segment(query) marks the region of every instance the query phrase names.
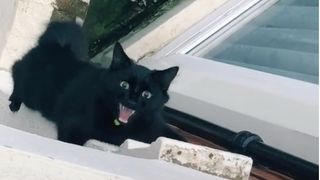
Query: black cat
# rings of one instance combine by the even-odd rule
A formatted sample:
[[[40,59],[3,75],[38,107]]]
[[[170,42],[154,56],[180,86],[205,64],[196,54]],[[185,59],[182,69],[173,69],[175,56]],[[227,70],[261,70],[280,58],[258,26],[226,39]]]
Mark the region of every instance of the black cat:
[[[127,56],[119,43],[115,44],[112,62],[109,69],[99,68],[90,64],[84,60],[88,57],[80,50],[88,47],[75,45],[77,38],[83,39],[83,33],[72,33],[68,31],[81,32],[80,27],[74,24],[66,23],[51,23],[45,33],[40,38],[38,46],[29,51],[22,59],[14,64],[12,71],[14,86],[13,92],[9,99],[11,103],[9,106],[12,112],[19,110],[21,102],[30,108],[41,112],[44,117],[56,123],[58,130],[58,139],[63,141],[82,145],[89,139],[95,139],[117,145],[121,144],[125,139],[129,138],[148,143],[154,141],[157,137],[163,136],[184,141],[184,138],[173,132],[166,124],[162,117],[162,108],[169,98],[167,92],[168,88],[178,71],[178,67],[174,67],[161,71],[148,69],[135,63]],[[63,32],[69,32],[70,37],[58,34]],[[69,27],[62,31],[62,27]],[[60,29],[57,34],[55,29]]]

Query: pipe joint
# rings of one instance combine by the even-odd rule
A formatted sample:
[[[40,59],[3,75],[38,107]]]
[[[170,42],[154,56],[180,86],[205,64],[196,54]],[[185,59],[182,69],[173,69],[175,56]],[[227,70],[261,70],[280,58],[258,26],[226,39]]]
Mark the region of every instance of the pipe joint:
[[[237,135],[233,138],[232,145],[233,151],[237,153],[244,154],[246,155],[247,153],[247,148],[250,143],[255,142],[263,142],[262,138],[256,134],[254,134],[248,131],[241,131],[236,134]]]

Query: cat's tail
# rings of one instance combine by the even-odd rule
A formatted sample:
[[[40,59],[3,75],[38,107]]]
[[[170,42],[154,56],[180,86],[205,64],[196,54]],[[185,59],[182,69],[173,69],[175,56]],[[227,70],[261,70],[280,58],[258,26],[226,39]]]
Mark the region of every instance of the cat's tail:
[[[76,58],[82,61],[88,61],[88,42],[86,37],[83,31],[82,27],[74,22],[50,22],[46,30],[41,37],[40,37],[38,42],[40,46],[43,45],[53,44],[57,44],[62,47],[69,48],[72,52]]]

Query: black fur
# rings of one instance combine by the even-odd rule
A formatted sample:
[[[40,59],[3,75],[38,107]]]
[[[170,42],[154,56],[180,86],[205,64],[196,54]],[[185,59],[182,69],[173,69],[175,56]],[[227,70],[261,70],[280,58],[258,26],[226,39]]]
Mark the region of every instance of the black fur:
[[[81,49],[87,49],[85,42],[81,47],[72,45],[77,43],[77,39],[83,39],[82,33],[69,33],[68,36],[75,36],[66,38],[66,34],[62,33],[65,26],[70,32],[79,32],[80,27],[69,23],[52,23],[42,37],[40,38],[38,46],[29,51],[21,60],[15,63],[12,69],[12,74],[14,82],[14,89],[12,94],[9,99],[12,103],[8,106],[14,112],[19,110],[21,103],[23,103],[30,108],[41,112],[44,117],[56,123],[58,130],[58,139],[63,141],[82,145],[89,139],[95,139],[117,145],[120,145],[125,139],[130,138],[149,143],[155,140],[157,137],[162,136],[180,140],[185,139],[175,133],[167,126],[162,117],[162,108],[169,98],[167,91],[168,87],[178,71],[178,67],[174,67],[161,71],[151,70],[133,63],[124,52],[120,44],[115,44],[113,58],[110,69],[99,68],[91,65],[86,61],[87,55],[82,53]],[[135,110],[134,115],[129,119],[128,123],[121,123],[117,126],[113,121],[119,117],[119,103]],[[120,86],[122,81],[126,81],[130,86],[127,90]],[[142,96],[142,92],[147,90],[153,95],[147,98]]]

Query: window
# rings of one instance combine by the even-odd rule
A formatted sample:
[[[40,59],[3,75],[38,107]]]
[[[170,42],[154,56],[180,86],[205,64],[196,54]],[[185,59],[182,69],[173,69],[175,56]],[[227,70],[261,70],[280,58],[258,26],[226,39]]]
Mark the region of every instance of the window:
[[[162,49],[151,59],[139,62],[150,68],[163,68],[176,65],[180,66],[179,74],[169,90],[171,98],[168,104],[169,107],[182,111],[223,127],[236,131],[247,130],[259,134],[267,144],[312,162],[317,162],[318,152],[319,131],[318,126],[318,64],[318,2],[314,0],[303,1],[299,0],[228,0],[227,2]]]
[[[305,81],[314,83],[318,83],[318,10],[318,0],[312,0],[304,1],[298,0],[280,0],[271,7],[242,27],[221,43],[209,43],[217,38],[210,38],[206,40],[206,48],[200,45],[188,53],[209,59],[241,66]]]
[[[176,53],[181,54],[185,54],[202,57],[209,59],[279,75],[318,84],[318,49],[319,45],[318,40],[318,8],[319,2],[315,0],[302,1],[296,0],[229,0],[227,3],[188,31],[159,52],[158,56],[162,56]]]

